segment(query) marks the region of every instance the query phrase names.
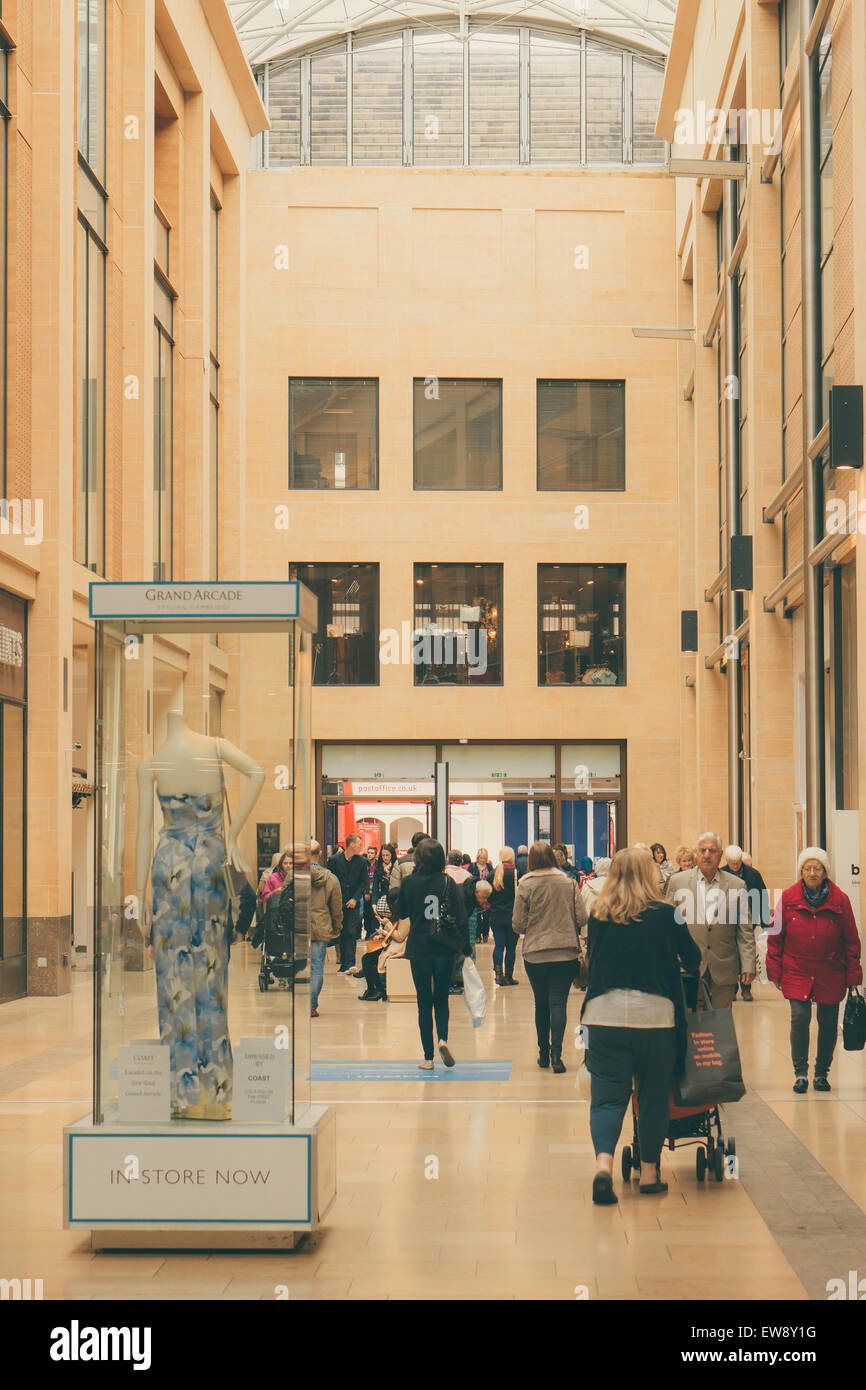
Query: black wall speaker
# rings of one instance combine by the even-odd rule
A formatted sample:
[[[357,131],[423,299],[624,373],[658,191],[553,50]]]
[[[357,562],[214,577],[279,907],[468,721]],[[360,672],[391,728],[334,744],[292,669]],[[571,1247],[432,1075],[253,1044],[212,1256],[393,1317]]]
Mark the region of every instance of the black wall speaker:
[[[830,390],[830,424],[829,465],[834,468],[862,468],[864,460],[864,450],[863,386],[858,385],[833,386]]]
[[[729,586],[731,591],[738,592],[751,591],[753,587],[753,537],[749,535],[736,535],[731,537],[730,548]]]
[[[681,652],[686,653],[698,653],[698,610],[681,610]]]

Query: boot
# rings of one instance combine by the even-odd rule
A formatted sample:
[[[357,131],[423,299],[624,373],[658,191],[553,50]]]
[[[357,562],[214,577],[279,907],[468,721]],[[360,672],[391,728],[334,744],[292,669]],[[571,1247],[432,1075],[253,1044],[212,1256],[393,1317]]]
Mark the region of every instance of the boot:
[[[542,1069],[547,1069],[550,1064],[550,1052],[549,1043],[541,1044],[539,1044],[538,1066]]]
[[[551,1057],[552,1071],[557,1074],[561,1074],[566,1072],[566,1067],[562,1061],[561,1050],[551,1048]]]
[[[495,983],[500,986],[504,986],[506,982],[504,972],[501,967],[495,967]]]
[[[505,975],[504,984],[510,986],[515,986],[519,983],[513,978],[513,974],[509,973],[510,974]]]

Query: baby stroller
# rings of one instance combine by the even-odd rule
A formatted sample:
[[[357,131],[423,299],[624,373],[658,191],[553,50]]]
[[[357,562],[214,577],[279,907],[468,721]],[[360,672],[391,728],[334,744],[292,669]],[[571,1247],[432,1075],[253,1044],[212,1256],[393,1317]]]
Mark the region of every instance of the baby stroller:
[[[273,893],[269,898],[263,918],[257,929],[252,944],[262,946],[262,952],[258,981],[260,992],[266,992],[271,982],[276,982],[279,988],[289,989],[293,980],[301,973],[307,962],[306,956],[295,956],[294,904],[293,885],[290,879],[281,893]]]
[[[692,1144],[696,1145],[696,1175],[698,1182],[703,1182],[708,1172],[715,1181],[722,1182],[728,1165],[725,1159],[736,1156],[735,1138],[724,1138],[718,1104],[702,1107],[678,1107],[671,1096],[670,1116],[665,1143],[670,1151]],[[632,1093],[633,1133],[633,1144],[623,1148],[621,1161],[623,1181],[630,1182],[633,1172],[639,1172],[641,1163],[638,1133],[638,1110],[637,1097]]]

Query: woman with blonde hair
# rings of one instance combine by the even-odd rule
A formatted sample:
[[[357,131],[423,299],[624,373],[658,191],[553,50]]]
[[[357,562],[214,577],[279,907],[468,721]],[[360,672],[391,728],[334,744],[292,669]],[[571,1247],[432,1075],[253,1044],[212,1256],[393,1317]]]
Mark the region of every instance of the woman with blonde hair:
[[[506,846],[500,850],[498,863],[492,878],[492,891],[490,899],[490,923],[494,937],[493,963],[496,983],[501,986],[518,984],[513,977],[517,938],[512,928],[512,920],[517,879],[514,850]]]
[[[696,867],[695,851],[691,846],[679,845],[674,852],[673,859],[676,872],[682,872]]]
[[[684,923],[678,923],[675,907],[662,901],[656,865],[643,849],[626,849],[615,854],[603,888],[593,906],[588,925],[588,985],[581,1020],[587,1027],[586,1067],[591,1077],[590,1128],[598,1167],[593,1183],[593,1202],[600,1205],[617,1203],[612,1184],[614,1153],[634,1083],[636,1093],[641,1164],[640,1193],[661,1194],[668,1191],[660,1176],[659,1161],[668,1125],[671,1082],[677,1065],[681,1065],[686,1032],[679,968],[695,975],[701,967],[701,952]]]

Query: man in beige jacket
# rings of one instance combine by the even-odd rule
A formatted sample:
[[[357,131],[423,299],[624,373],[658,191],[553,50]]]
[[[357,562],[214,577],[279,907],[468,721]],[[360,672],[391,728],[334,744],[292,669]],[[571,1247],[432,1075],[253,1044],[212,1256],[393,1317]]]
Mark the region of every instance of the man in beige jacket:
[[[323,985],[324,965],[327,948],[338,941],[342,930],[343,910],[341,885],[336,875],[318,863],[322,851],[318,842],[312,841],[311,848],[310,946],[311,1017],[318,1017],[318,999]]]
[[[705,977],[713,1008],[732,1007],[738,977],[745,985],[753,982],[756,965],[755,936],[749,913],[748,897],[744,880],[719,868],[722,855],[722,838],[713,832],[706,832],[696,841],[697,868],[673,874],[668,881],[665,898],[676,906],[697,945],[701,948],[705,965]],[[698,981],[685,980],[688,1004],[693,1007],[698,991]]]

